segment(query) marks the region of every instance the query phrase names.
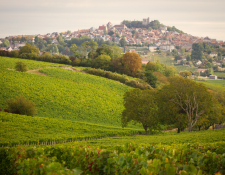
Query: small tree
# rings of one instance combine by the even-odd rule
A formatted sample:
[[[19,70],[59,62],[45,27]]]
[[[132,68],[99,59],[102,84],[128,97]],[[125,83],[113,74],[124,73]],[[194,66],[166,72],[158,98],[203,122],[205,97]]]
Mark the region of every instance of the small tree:
[[[145,135],[147,132],[148,128],[150,131],[155,130],[160,130],[157,113],[158,115],[158,108],[156,102],[155,95],[155,91],[150,90],[146,90],[134,89],[130,91],[127,91],[124,95],[124,104],[125,108],[122,114],[121,123],[122,121],[122,127],[126,127],[130,121],[134,121],[136,123],[141,123],[145,131]]]
[[[22,62],[17,62],[15,67],[16,71],[25,72],[28,70],[26,64],[25,64]]]
[[[12,98],[7,100],[7,104],[8,108],[11,113],[19,114],[23,115],[34,116],[37,112],[35,105],[32,101],[29,100],[24,98],[25,97],[19,96],[21,97],[16,97],[16,99],[12,99]]]
[[[153,73],[152,71],[146,71],[145,74],[145,76],[147,80],[148,84],[149,84],[154,88],[156,88],[157,79],[158,79]]]

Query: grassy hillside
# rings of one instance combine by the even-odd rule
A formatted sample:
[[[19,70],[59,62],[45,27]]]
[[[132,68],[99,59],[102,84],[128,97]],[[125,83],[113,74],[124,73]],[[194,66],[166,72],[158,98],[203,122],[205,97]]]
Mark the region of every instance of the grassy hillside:
[[[225,93],[225,80],[207,80],[206,82],[202,81],[200,82],[202,83],[208,88],[215,91],[224,91]]]
[[[44,76],[8,70],[5,68],[14,68],[13,64],[22,59],[14,59],[8,58],[6,59],[1,57],[0,62],[1,67],[0,74],[0,108],[6,108],[6,100],[9,98],[14,98],[21,95],[31,100],[36,104],[38,112],[36,116],[43,117],[54,118],[85,122],[119,127],[121,126],[120,118],[123,107],[123,93],[132,88],[118,82],[95,76],[78,72],[73,72],[69,70],[59,69],[44,69],[43,71],[50,76]],[[43,63],[36,61],[31,61],[31,65],[27,62],[28,68],[49,67],[52,63]]]

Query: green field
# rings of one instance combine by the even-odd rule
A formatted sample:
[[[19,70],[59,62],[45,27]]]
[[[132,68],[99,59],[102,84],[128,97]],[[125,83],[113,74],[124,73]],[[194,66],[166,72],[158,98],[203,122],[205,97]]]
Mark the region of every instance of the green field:
[[[215,75],[217,75],[217,77],[221,77],[225,78],[225,72],[214,72]]]
[[[123,94],[127,91],[132,88],[115,81],[104,78],[83,73],[59,68],[63,64],[58,64],[4,57],[0,57],[0,109],[6,109],[6,99],[22,96],[33,101],[36,105],[37,109],[37,116],[33,117],[14,114],[4,112],[0,112],[0,174],[82,174],[101,174],[156,175],[160,174],[177,175],[208,175],[218,173],[225,174],[225,129],[176,133],[177,132],[159,132],[149,136],[140,135],[145,130],[139,125],[130,125],[124,129],[121,128],[121,114],[123,110]],[[28,72],[24,73],[13,70],[17,61],[22,61],[27,65],[29,69],[38,69],[42,74],[32,74]],[[221,90],[225,91],[223,80],[211,80],[207,82],[203,82],[207,87],[213,90]]]
[[[78,72],[74,72],[70,70],[65,70],[60,68],[43,69],[48,76],[43,76],[4,69],[0,69],[0,87],[1,91],[0,98],[0,108],[5,109],[6,107],[6,100],[9,98],[14,98],[21,95],[31,100],[36,104],[38,113],[37,116],[42,117],[55,118],[92,123],[119,127],[121,126],[120,117],[123,107],[123,93],[132,88],[118,82],[95,76]],[[39,62],[33,60],[33,64],[38,63],[38,65],[32,66],[37,68],[39,66]],[[5,59],[4,62],[0,62],[1,65],[4,65]]]
[[[200,82],[202,83],[208,88],[215,91],[221,91],[225,92],[225,80],[207,80],[206,82],[202,81]]]
[[[225,133],[225,129],[219,129],[217,130],[197,131],[192,131],[191,133],[187,132],[175,133],[177,132],[164,132],[161,134],[154,135],[150,136],[151,135],[145,136],[144,135],[128,136],[118,137],[106,138],[98,140],[93,140],[87,141],[77,142],[74,144],[83,145],[98,146],[100,145],[108,147],[108,146],[113,145],[124,145],[131,142],[146,144],[156,144],[169,145],[173,144],[198,143],[211,143],[218,142],[222,141],[225,142],[225,138],[224,133]],[[73,145],[73,143],[68,143],[68,145]]]
[[[181,71],[189,71],[193,73],[195,72],[197,68],[195,67],[184,66],[178,65],[180,66],[175,66],[176,70],[177,68],[177,73],[179,73]]]
[[[149,61],[156,62],[157,60],[161,63],[165,64],[167,66],[174,66],[173,62],[174,58],[173,56],[167,56],[164,54],[150,53],[149,53],[147,57],[149,60]]]
[[[41,117],[33,117],[2,112],[0,112],[0,146],[4,145],[5,146],[9,145],[28,144],[42,144],[48,142],[48,144],[57,143],[61,143],[65,141],[70,142],[80,140],[97,138],[113,136],[118,135],[127,135],[131,134],[142,133],[144,130],[127,129],[123,129],[120,127],[110,127],[102,125],[97,125],[80,122],[66,120],[60,119],[56,119]]]

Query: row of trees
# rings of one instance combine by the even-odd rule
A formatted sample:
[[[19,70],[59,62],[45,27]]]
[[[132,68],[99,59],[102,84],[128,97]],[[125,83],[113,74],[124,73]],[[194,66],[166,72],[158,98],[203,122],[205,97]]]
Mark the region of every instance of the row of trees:
[[[125,108],[122,114],[121,122],[123,127],[127,126],[128,123],[132,121],[142,124],[146,134],[147,134],[147,130],[151,131],[160,129],[160,124],[174,125],[178,128],[178,132],[183,131],[187,126],[190,133],[194,127],[200,128],[204,127],[207,129],[216,123],[219,124],[223,123],[225,120],[225,94],[222,92],[209,92],[207,88],[202,84],[196,82],[190,79],[176,76],[169,79],[170,84],[165,86],[161,89],[157,91],[155,90],[146,90],[134,89],[125,93],[124,98],[124,104]]]

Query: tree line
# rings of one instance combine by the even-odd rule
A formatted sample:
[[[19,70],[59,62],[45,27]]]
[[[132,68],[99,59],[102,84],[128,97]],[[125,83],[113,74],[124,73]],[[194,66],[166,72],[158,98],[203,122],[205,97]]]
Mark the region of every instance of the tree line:
[[[190,132],[195,128],[199,129],[203,128],[207,129],[215,124],[222,124],[225,120],[225,92],[211,92],[202,84],[194,81],[188,78],[184,78],[180,76],[174,76],[169,79],[170,84],[164,86],[159,90],[147,90],[134,89],[129,91],[124,94],[124,106],[125,108],[122,114],[121,121],[123,127],[127,126],[129,122],[141,123],[147,135],[147,131],[154,132],[152,131],[160,130],[160,124],[173,125],[178,129],[178,133],[182,131],[187,127],[189,132]]]

